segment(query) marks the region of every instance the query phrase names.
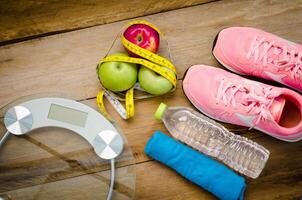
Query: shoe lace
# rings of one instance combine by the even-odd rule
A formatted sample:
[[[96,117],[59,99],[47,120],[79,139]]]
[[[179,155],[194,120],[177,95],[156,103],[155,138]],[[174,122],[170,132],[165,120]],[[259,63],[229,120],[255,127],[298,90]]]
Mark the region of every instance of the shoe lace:
[[[271,114],[269,109],[273,101],[276,96],[270,87],[264,88],[260,86],[257,86],[250,84],[245,85],[241,84],[235,84],[228,80],[222,79],[219,85],[216,98],[216,104],[218,104],[222,101],[225,106],[230,106],[236,107],[239,104],[245,108],[247,113],[254,113],[256,116],[256,120],[253,125],[250,129],[256,126],[260,121],[271,120]],[[236,96],[238,92],[242,92],[242,97],[239,103]]]
[[[263,61],[262,62],[265,67],[268,63],[275,65],[278,71],[283,71],[288,72],[288,73],[293,80],[297,81],[302,80],[302,51],[298,52],[294,47],[291,51],[287,45],[281,46],[275,45],[275,41],[269,41],[264,38],[259,39],[256,37],[254,37],[251,44],[248,52],[246,56],[247,59],[251,59],[253,57],[255,62]],[[274,58],[271,57],[269,53],[271,49],[273,54],[278,56],[278,59]],[[261,51],[261,46],[263,47]]]

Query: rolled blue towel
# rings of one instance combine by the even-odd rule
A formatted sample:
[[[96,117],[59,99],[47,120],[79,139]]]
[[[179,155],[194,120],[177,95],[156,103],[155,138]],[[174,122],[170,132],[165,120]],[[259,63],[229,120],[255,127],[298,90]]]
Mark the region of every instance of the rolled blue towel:
[[[149,140],[145,148],[145,153],[151,157],[172,168],[187,179],[212,193],[217,197],[224,200],[242,200],[244,196],[244,192],[246,187],[245,179],[234,172],[222,164],[191,148],[158,131],[157,130]]]

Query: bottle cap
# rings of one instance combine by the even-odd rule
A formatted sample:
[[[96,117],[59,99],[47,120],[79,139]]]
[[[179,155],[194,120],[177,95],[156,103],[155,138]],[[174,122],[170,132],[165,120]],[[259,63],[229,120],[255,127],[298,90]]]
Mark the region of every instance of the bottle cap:
[[[154,115],[155,118],[159,120],[161,120],[162,117],[165,110],[166,110],[167,106],[166,104],[162,103],[161,103],[157,109]]]

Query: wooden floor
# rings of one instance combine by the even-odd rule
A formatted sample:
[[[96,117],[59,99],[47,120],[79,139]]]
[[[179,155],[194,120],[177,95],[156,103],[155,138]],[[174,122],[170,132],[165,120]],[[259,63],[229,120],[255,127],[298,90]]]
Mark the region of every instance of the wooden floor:
[[[126,175],[125,169],[136,170],[136,184],[135,199],[144,200],[180,200],[215,199],[211,194],[187,181],[171,170],[146,156],[143,151],[145,144],[155,130],[167,132],[162,123],[153,119],[153,114],[160,102],[164,102],[171,106],[191,106],[182,92],[181,85],[183,75],[186,69],[194,64],[206,64],[220,67],[211,54],[212,41],[219,30],[231,26],[253,26],[279,35],[289,40],[302,43],[302,1],[266,1],[262,0],[248,1],[226,1],[186,0],[157,1],[153,0],[139,1],[112,0],[64,1],[55,0],[47,1],[15,1],[3,0],[0,7],[0,105],[4,105],[22,96],[40,93],[61,93],[88,104],[96,108],[95,99],[99,86],[95,70],[96,64],[106,53],[115,35],[125,23],[133,19],[143,19],[151,21],[164,32],[169,43],[174,63],[177,68],[179,80],[177,91],[170,95],[136,102],[136,115],[132,120],[124,121],[108,106],[110,112],[123,131],[133,151],[135,159],[120,166],[119,170]],[[34,133],[28,137],[12,138],[0,152],[0,193],[11,199],[38,199],[38,195],[33,195],[42,187],[47,188],[47,192],[39,199],[96,199],[94,193],[100,188],[84,174],[99,175],[108,182],[107,169],[100,167],[91,167],[97,161],[90,147],[80,138],[69,133],[59,134],[53,130],[46,129],[44,134]],[[283,200],[298,199],[302,196],[302,142],[290,143],[279,141],[257,131],[226,124],[227,128],[265,146],[271,153],[268,163],[260,177],[254,180],[247,179],[248,186],[245,195],[246,199],[268,200],[275,199]],[[122,184],[116,189],[127,196],[131,196],[132,188],[123,188]],[[77,163],[86,163],[87,168],[71,167]],[[2,135],[4,130],[3,124],[0,128]],[[116,199],[124,199],[123,195]]]

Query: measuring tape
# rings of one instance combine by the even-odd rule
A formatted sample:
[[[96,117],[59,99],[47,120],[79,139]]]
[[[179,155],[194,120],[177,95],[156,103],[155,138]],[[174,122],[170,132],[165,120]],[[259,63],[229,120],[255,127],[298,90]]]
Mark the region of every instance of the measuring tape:
[[[97,67],[97,72],[102,63],[109,62],[125,62],[138,64],[148,68],[154,71],[167,79],[174,86],[170,92],[174,91],[176,87],[177,79],[176,69],[174,65],[167,59],[156,54],[137,45],[132,43],[128,40],[122,34],[121,41],[123,46],[128,50],[137,55],[141,58],[137,58],[122,56],[105,56],[99,63]],[[103,101],[104,95],[110,103],[123,119],[128,119],[134,116],[134,99],[139,99],[152,97],[155,95],[147,95],[142,97],[134,98],[134,89],[144,91],[137,82],[134,87],[128,90],[125,95],[119,93],[120,96],[108,90],[102,86],[102,90],[98,93],[96,101],[99,108],[101,112],[105,117],[111,121],[113,121],[106,109]],[[126,28],[135,24],[144,24],[149,26],[156,30],[160,36],[163,36],[159,29],[152,24],[146,21],[142,20],[137,20],[129,23],[124,27]],[[125,109],[123,106],[120,101],[125,101]]]

